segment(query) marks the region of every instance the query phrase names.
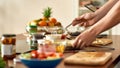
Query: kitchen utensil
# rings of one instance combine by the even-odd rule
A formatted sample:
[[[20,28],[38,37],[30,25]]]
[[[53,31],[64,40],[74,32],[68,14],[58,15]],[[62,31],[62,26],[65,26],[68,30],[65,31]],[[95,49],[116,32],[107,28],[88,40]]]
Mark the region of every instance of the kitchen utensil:
[[[83,51],[94,52],[109,52],[115,50],[115,48],[111,47],[99,46],[94,46],[96,47],[92,46],[91,47],[87,47],[82,49]]]
[[[65,29],[69,34],[68,27],[72,25],[72,23],[71,23],[65,27]]]
[[[64,52],[67,53],[72,53],[70,52],[75,53],[80,51],[81,52],[109,52],[114,50],[116,49],[111,47],[107,47],[103,46],[105,47],[101,46],[96,46],[86,47],[82,49],[71,47],[73,46],[68,46],[66,47]]]
[[[68,57],[64,59],[64,62],[67,64],[72,64],[85,65],[104,65],[110,58],[111,60],[112,54],[111,52],[79,52],[75,54]],[[71,63],[71,61],[72,61],[72,62]]]
[[[78,36],[81,32],[85,30],[85,28],[81,26],[75,25],[77,26],[72,26],[72,23],[71,23],[65,27],[65,29],[69,35],[74,36]]]

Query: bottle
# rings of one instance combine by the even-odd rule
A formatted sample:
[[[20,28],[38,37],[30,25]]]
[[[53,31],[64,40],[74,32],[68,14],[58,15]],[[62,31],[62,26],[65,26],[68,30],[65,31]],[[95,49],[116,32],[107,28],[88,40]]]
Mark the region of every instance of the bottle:
[[[12,60],[14,60],[12,59],[16,57],[16,47],[15,49],[16,41],[16,35],[14,34],[3,34],[1,40],[1,55],[2,57],[5,61],[9,59]]]
[[[38,44],[37,45],[37,40],[36,39],[32,39],[32,43],[30,47],[31,50],[37,50]]]
[[[32,25],[30,26],[29,27],[29,34],[32,34],[37,33],[37,26]]]
[[[32,34],[31,43],[30,47],[32,51],[33,50],[37,50],[38,48],[38,44],[37,40],[39,39],[43,39],[45,36],[38,33],[39,34],[35,33],[37,34]]]

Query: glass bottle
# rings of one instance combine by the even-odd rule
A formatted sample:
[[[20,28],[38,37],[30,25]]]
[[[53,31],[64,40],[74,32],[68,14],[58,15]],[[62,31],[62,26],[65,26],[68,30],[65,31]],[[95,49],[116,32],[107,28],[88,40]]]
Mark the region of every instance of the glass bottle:
[[[37,50],[38,48],[38,44],[37,40],[39,39],[43,39],[44,37],[44,35],[42,35],[38,33],[39,34],[35,33],[37,34],[32,34],[31,43],[30,47],[32,51],[33,50]]]
[[[15,49],[16,42],[16,35],[14,34],[3,34],[1,40],[1,55],[4,60],[6,60],[11,59],[11,60],[16,57],[16,47]]]

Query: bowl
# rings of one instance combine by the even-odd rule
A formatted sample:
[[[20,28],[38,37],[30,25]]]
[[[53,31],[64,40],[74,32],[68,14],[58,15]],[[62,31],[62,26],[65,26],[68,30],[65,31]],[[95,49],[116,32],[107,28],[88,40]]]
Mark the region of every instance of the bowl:
[[[77,36],[82,32],[75,31],[77,32],[68,32],[69,35],[73,36]]]
[[[61,39],[62,34],[48,34],[50,35],[46,35],[46,39],[58,40],[62,40]]]
[[[71,25],[66,28],[67,33],[71,36],[77,36],[83,32],[86,28],[82,26],[73,26]]]
[[[46,34],[60,34],[64,33],[64,30],[62,26],[56,26],[52,27],[46,26],[42,27],[38,26],[37,28],[38,32],[46,32]]]
[[[31,59],[20,59],[23,64],[30,68],[54,68],[61,62],[62,58],[58,58],[60,59],[49,60],[45,60]]]
[[[64,31],[63,27],[59,26],[56,26],[52,27],[46,27],[46,31],[49,33],[54,34],[60,34],[64,33]]]
[[[25,58],[20,56],[20,60],[23,64],[29,68],[54,68],[61,62],[63,58],[62,58],[48,59],[42,60],[38,59],[34,58],[36,59],[30,58],[32,59]],[[28,56],[30,55],[26,56],[26,57],[30,57]]]

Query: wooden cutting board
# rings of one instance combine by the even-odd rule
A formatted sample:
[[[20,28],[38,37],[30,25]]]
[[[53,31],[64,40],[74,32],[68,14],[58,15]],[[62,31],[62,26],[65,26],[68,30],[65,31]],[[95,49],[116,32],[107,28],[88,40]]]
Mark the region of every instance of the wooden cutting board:
[[[109,44],[113,42],[112,39],[106,38],[97,38],[95,39],[97,40],[93,41],[92,46],[104,46]],[[74,39],[72,40],[67,40],[67,46],[72,46],[72,45],[74,41]]]
[[[94,46],[102,45],[106,45],[112,43],[112,39],[106,38],[96,38],[95,42],[94,40],[92,44]]]
[[[112,53],[108,52],[79,52],[75,54],[64,59],[64,62],[67,64],[74,64],[87,65],[103,65],[112,57]]]

